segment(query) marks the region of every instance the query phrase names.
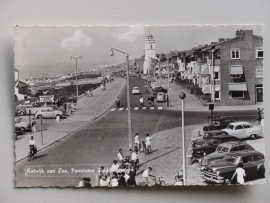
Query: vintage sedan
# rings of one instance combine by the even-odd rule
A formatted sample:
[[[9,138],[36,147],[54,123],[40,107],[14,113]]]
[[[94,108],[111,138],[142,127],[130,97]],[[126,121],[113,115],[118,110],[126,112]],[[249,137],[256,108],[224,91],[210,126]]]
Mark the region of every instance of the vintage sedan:
[[[209,165],[222,161],[223,157],[228,153],[233,152],[246,151],[250,151],[255,150],[252,146],[244,142],[234,141],[229,141],[231,142],[221,143],[221,144],[217,146],[216,151],[207,155],[203,157],[200,163],[201,167],[202,166],[201,170],[202,169],[208,165]]]
[[[217,119],[213,119],[209,125],[203,127],[204,132],[205,131],[218,130],[226,128],[229,123],[234,122],[229,118],[215,118]]]
[[[226,129],[223,130],[229,133],[228,134],[238,137],[239,139],[243,139],[248,138],[254,139],[261,135],[262,135],[262,128],[261,126],[257,126],[253,127],[250,123],[246,122],[233,122],[229,124],[228,125]]]
[[[55,110],[50,107],[46,108],[45,107],[41,109],[35,114],[35,117],[39,119],[40,118],[56,118],[58,116],[63,117],[63,112],[58,110]]]
[[[232,136],[228,135],[229,136],[225,136],[213,137],[216,139],[213,139],[213,138],[207,141],[207,144],[201,146],[196,148],[193,148],[192,151],[193,162],[198,161],[200,162],[203,157],[211,153],[215,152],[218,145],[225,142],[231,141],[235,141],[240,140],[236,137]]]
[[[212,138],[212,136],[214,140],[216,136],[217,137],[222,136],[227,136],[229,135],[226,131],[218,130],[214,130],[216,131],[211,131],[204,133],[205,134],[201,137],[192,141],[191,144],[192,147],[196,148],[202,146],[200,145],[204,145],[208,143],[208,140]]]
[[[157,101],[158,102],[162,102],[167,101],[167,95],[163,92],[158,92],[156,97]]]
[[[239,163],[243,163],[243,169],[245,170],[246,176],[244,177],[245,181],[259,177],[264,177],[265,173],[265,169],[264,165],[265,159],[263,154],[259,152],[255,151],[243,151],[235,153],[230,153],[224,156],[222,162],[219,162],[212,165],[207,166],[202,172],[203,177],[205,181],[217,183],[222,183],[231,184],[236,182],[236,176],[232,181],[231,179]]]
[[[139,94],[140,92],[139,93],[139,88],[137,87],[133,87],[132,92],[132,94]]]
[[[31,131],[31,126],[29,122],[26,122],[22,121],[22,118],[15,118],[15,129],[17,127],[21,129],[23,133],[24,132],[27,131]]]

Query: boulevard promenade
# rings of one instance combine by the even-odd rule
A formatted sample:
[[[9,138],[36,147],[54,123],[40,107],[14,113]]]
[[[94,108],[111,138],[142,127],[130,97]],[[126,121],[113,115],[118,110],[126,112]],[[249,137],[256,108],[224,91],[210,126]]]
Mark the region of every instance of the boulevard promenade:
[[[98,118],[102,115],[114,105],[116,99],[121,93],[126,83],[126,79],[122,78],[115,78],[115,80],[111,83],[106,84],[106,90],[101,90],[101,88],[98,88],[93,91],[93,97],[90,96],[88,97],[85,96],[79,99],[78,104],[75,111],[65,119],[61,119],[61,121],[55,121],[48,129],[44,129],[42,133],[43,135],[43,142],[42,144],[42,138],[40,130],[39,132],[25,134],[25,137],[15,142],[16,162],[23,159],[27,157],[29,151],[28,142],[31,136],[33,136],[37,146],[38,151],[48,147],[49,146],[72,134],[74,132],[78,130],[88,123]],[[37,120],[38,124],[40,122]]]

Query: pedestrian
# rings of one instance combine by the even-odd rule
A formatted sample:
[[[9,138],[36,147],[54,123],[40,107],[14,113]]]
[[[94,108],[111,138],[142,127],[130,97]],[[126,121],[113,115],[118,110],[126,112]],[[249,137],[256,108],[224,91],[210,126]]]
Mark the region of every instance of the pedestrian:
[[[261,124],[262,116],[262,114],[260,108],[258,108],[258,113],[257,120],[257,124]]]
[[[149,148],[149,152],[151,152],[151,137],[148,135],[150,134],[146,134],[145,142],[146,146],[146,148]]]
[[[108,180],[107,177],[108,179],[107,175],[103,174],[101,177],[100,182],[100,184],[98,184],[102,187],[110,185],[109,184]]]
[[[135,136],[135,147],[136,145],[139,152],[139,133],[136,133]]]
[[[148,93],[149,93],[148,86],[149,85],[145,84],[145,92]]]
[[[142,95],[139,100],[140,102],[140,108],[144,108],[143,107],[144,100]]]
[[[153,96],[149,97],[151,98],[151,107],[152,107],[156,106],[154,104],[155,97]]]
[[[130,151],[130,161],[131,167],[137,169],[137,165],[138,161],[137,162],[138,157],[137,159],[137,155],[132,149],[128,150]]]
[[[119,167],[119,165],[116,160],[114,160],[112,166],[111,167],[111,171],[112,173],[117,171]]]
[[[127,186],[126,183],[125,179],[124,175],[125,177],[125,172],[121,172],[120,177],[118,181],[118,186]]]
[[[80,181],[77,187],[91,187],[91,182],[90,184],[91,179],[89,178],[84,177],[82,180],[83,181]]]
[[[143,177],[143,186],[148,185],[146,186],[150,186],[150,184],[149,179],[148,181],[149,176],[154,177],[156,177],[152,175],[149,173],[153,170],[152,169],[151,167],[147,167],[149,168],[145,169],[142,175]]]
[[[118,186],[118,179],[117,174],[115,171],[113,174],[109,185],[112,187],[114,187]]]
[[[124,160],[124,156],[122,152],[122,150],[120,147],[118,154],[117,153],[116,158],[120,167],[122,167]]]
[[[132,168],[130,170],[129,176],[130,176],[128,180],[128,186],[134,186],[132,187],[137,186],[135,177],[136,175],[136,169]]]
[[[152,100],[150,96],[149,96],[147,100],[149,105],[149,108],[153,107],[152,106]]]
[[[60,106],[60,100],[58,98],[57,103],[57,108],[61,107]]]
[[[244,184],[244,176],[246,176],[245,171],[243,168],[243,163],[239,163],[237,168],[236,169],[236,170],[231,179],[232,181],[235,175],[237,175],[237,183],[240,184]]]
[[[31,125],[32,131],[33,133],[37,131],[37,127],[36,123],[35,118],[32,118]]]
[[[169,96],[167,94],[166,97],[167,107],[169,107]]]

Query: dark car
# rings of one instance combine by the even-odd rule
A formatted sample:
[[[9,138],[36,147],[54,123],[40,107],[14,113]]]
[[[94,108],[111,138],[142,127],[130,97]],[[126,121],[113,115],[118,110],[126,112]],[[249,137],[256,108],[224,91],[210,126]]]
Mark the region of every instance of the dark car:
[[[153,91],[153,96],[156,97],[158,92],[168,93],[166,92],[168,92],[166,88],[165,90],[163,87],[157,87],[151,91]]]
[[[217,119],[213,119],[211,123],[209,124],[211,125],[205,126],[203,127],[203,131],[209,131],[216,130],[225,129],[229,123],[234,122],[229,118],[215,118]]]
[[[235,141],[228,141],[230,142],[222,143],[216,147],[216,151],[207,155],[203,157],[200,163],[200,164],[202,167],[202,169],[208,165],[209,165],[222,161],[223,157],[227,154],[231,152],[248,151],[256,150],[253,147],[245,142]]]
[[[223,136],[227,136],[229,135],[226,131],[218,130],[214,130],[216,131],[211,131],[204,133],[205,134],[201,137],[197,139],[192,141],[191,143],[192,147],[196,147],[195,148],[202,146],[201,145],[207,144],[207,141],[213,137]]]
[[[245,177],[245,181],[256,178],[257,177],[264,177],[265,173],[265,169],[264,165],[265,159],[263,154],[259,152],[255,151],[242,151],[240,152],[234,153],[230,153],[224,156],[223,160],[222,161],[212,165],[210,165],[203,170],[202,172],[203,178],[207,181],[217,183],[224,183],[228,184],[235,183],[236,181],[236,176],[232,181],[231,179],[239,163],[243,163],[243,168],[245,171],[246,176]]]
[[[230,141],[237,141],[240,139],[238,138],[233,136],[227,135],[225,136],[221,136],[213,137],[207,141],[207,143],[197,148],[193,148],[192,151],[193,162],[200,159],[206,155],[207,155],[214,152],[219,144]]]

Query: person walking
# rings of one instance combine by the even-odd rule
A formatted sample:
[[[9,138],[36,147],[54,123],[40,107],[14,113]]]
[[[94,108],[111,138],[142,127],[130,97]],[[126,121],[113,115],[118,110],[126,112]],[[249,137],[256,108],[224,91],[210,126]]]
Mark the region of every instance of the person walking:
[[[239,163],[238,167],[237,167],[235,172],[232,177],[231,180],[233,180],[234,176],[237,175],[237,183],[240,184],[244,184],[244,176],[246,176],[245,171],[243,168],[243,164],[241,163]]]
[[[150,149],[149,150],[150,153],[151,151],[151,136],[150,138],[149,134],[146,134],[145,142],[146,146],[146,148]]]
[[[258,109],[258,113],[257,120],[257,124],[261,124],[262,117],[262,113],[259,107]]]
[[[37,131],[37,127],[36,122],[34,117],[31,122],[31,126],[32,130],[33,133]]]
[[[152,169],[151,167],[147,167],[149,168],[145,169],[142,175],[143,177],[143,186],[146,186],[144,185],[149,186],[150,186],[150,184],[149,179],[148,181],[149,176],[154,177],[156,177],[152,175],[149,173],[153,170]]]
[[[137,147],[137,150],[134,150],[138,153],[140,151],[139,146],[139,133],[136,133],[135,136],[135,147]]]
[[[124,160],[124,156],[122,152],[122,149],[120,148],[118,153],[116,157],[116,158],[120,167],[122,167]]]
[[[142,95],[139,100],[140,104],[140,108],[143,108],[144,106],[143,107],[144,99]]]

